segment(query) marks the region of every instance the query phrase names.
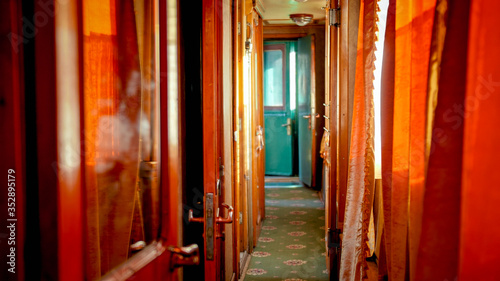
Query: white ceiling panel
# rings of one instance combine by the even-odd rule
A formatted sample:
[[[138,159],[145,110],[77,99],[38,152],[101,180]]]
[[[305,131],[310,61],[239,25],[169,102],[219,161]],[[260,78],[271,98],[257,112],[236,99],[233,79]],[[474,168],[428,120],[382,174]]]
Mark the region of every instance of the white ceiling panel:
[[[289,14],[299,13],[312,14],[314,18],[313,17],[313,21],[324,21],[325,17],[325,11],[321,9],[326,5],[326,0],[309,0],[306,2],[298,2],[294,0],[259,0],[263,3],[264,7],[263,19],[268,24],[294,24],[289,18]]]

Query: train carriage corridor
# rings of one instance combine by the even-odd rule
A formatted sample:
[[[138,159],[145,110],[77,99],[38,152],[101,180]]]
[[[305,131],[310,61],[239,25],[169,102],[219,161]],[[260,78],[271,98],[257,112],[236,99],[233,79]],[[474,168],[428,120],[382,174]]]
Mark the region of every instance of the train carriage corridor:
[[[304,187],[298,180],[294,181],[290,177],[291,181],[266,182],[266,219],[263,225],[261,234],[258,239],[259,243],[252,254],[252,258],[245,273],[245,281],[264,280],[328,280],[328,273],[326,269],[325,256],[324,222],[325,218],[324,205],[320,200],[318,192]]]
[[[13,281],[157,281],[499,281],[500,272],[500,153],[500,111],[500,1],[494,0],[26,0],[0,0],[0,175],[3,179],[0,197],[0,280]]]

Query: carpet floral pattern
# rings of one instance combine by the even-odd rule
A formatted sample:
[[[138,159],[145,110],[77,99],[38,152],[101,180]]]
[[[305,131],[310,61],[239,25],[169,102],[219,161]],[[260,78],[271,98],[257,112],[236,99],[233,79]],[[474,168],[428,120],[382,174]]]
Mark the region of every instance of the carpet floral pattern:
[[[317,192],[303,187],[292,188],[286,187],[266,188],[266,218],[263,225],[258,244],[254,251],[246,274],[245,281],[262,280],[309,281],[329,280],[326,268],[326,255],[324,235],[325,231],[324,224],[324,204],[319,200]]]

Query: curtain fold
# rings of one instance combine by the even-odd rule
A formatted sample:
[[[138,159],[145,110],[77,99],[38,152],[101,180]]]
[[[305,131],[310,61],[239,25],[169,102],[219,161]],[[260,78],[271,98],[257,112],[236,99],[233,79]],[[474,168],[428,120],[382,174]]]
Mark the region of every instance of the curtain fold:
[[[498,130],[500,101],[500,53],[498,49],[500,42],[500,30],[498,26],[499,18],[500,1],[494,0],[471,0],[469,28],[466,95],[464,106],[452,109],[465,122],[464,133],[460,233],[459,270],[458,279],[462,281],[477,280],[498,280],[500,273],[499,261],[500,257],[498,250],[500,246],[500,227],[499,220],[500,192],[499,185],[500,179],[498,155],[498,145],[500,141],[500,130]]]
[[[445,0],[400,1],[392,0],[389,7],[382,82],[382,170],[385,229],[384,233],[387,267],[390,280],[497,280],[500,273],[498,248],[500,244],[500,227],[498,223],[500,190],[495,188],[500,180],[499,165],[495,155],[500,139],[500,131],[496,130],[500,95],[496,94],[500,86],[500,54],[498,50],[500,34],[497,11],[500,7],[500,2],[492,0],[449,1]]]
[[[389,280],[404,280],[406,271],[407,257],[407,252],[408,222],[409,216],[408,212],[409,190],[409,161],[410,139],[410,101],[411,93],[410,89],[411,83],[411,48],[412,44],[411,29],[412,25],[411,2],[396,1],[395,36],[395,62],[393,118],[392,169],[391,220],[391,246],[389,270],[390,271]]]
[[[437,106],[435,107],[431,147],[429,154],[422,221],[422,229],[416,270],[415,275],[417,280],[455,280],[458,268],[458,250],[461,176],[462,165],[463,121],[453,110],[454,105],[464,105],[465,90],[468,24],[467,18],[469,9],[468,0],[457,4],[455,1],[439,0],[436,6],[436,21],[434,27],[433,52],[430,70],[430,77],[436,76],[429,84],[429,93],[437,93]]]
[[[394,130],[394,73],[395,69],[396,11],[396,0],[389,0],[389,6],[387,10],[387,16],[384,45],[384,60],[382,66],[382,82],[380,96],[380,101],[381,115],[380,119],[382,143],[382,196],[384,223],[384,244],[385,262],[381,263],[386,265],[388,275],[390,275],[391,269],[392,246],[391,248],[392,234],[392,154],[393,150],[392,146]]]
[[[381,138],[382,160],[382,194],[384,225],[384,244],[385,262],[380,263],[386,265],[388,273],[390,276],[391,268],[392,246],[391,248],[392,234],[392,168],[394,112],[394,84],[395,61],[395,18],[396,0],[390,0],[387,14],[385,40],[384,45],[383,65],[381,83]],[[382,255],[379,259],[383,259]]]
[[[431,47],[435,5],[435,0],[427,0],[399,1],[390,1],[388,13],[382,84],[382,172],[385,228],[385,244],[387,267],[390,280],[404,280],[408,278],[414,280],[420,238],[424,197],[427,156],[428,122],[432,122],[432,116],[428,118],[428,90],[429,60]]]
[[[408,224],[409,232],[408,238],[409,256],[409,271],[410,280],[415,280],[417,258],[422,228],[422,217],[424,200],[425,180],[425,173],[427,162],[427,122],[432,124],[433,120],[432,110],[428,111],[428,88],[429,66],[435,9],[436,0],[417,0],[412,2],[411,55],[411,80],[410,89],[411,93],[410,108],[410,137],[409,168],[409,220]]]
[[[384,71],[382,81],[382,107],[384,111],[382,118],[382,170],[384,197],[384,213],[386,224],[385,237],[389,280],[403,280],[409,276],[413,281],[419,247],[425,180],[427,123],[433,120],[427,117],[427,93],[429,60],[434,12],[435,0],[423,0],[421,1],[391,1],[389,7],[384,60]]]
[[[359,27],[364,32],[358,32],[355,87],[354,93],[352,131],[349,161],[346,211],[344,223],[340,274],[340,280],[361,280],[366,277],[367,266],[366,261],[366,256],[368,249],[368,230],[370,218],[374,181],[374,121],[373,88],[376,32],[377,12],[377,0],[372,0],[361,1]]]

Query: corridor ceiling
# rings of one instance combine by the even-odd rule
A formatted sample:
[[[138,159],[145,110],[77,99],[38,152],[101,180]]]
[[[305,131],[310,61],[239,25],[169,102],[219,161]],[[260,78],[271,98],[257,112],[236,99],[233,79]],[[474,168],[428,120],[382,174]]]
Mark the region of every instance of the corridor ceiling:
[[[292,20],[289,17],[290,14],[299,13],[311,14],[314,16],[313,23],[324,23],[325,17],[325,12],[322,7],[326,6],[326,0],[309,0],[306,2],[298,2],[294,0],[259,0],[256,2],[262,2],[263,6],[263,12],[262,14],[265,25],[276,24],[294,24]]]

